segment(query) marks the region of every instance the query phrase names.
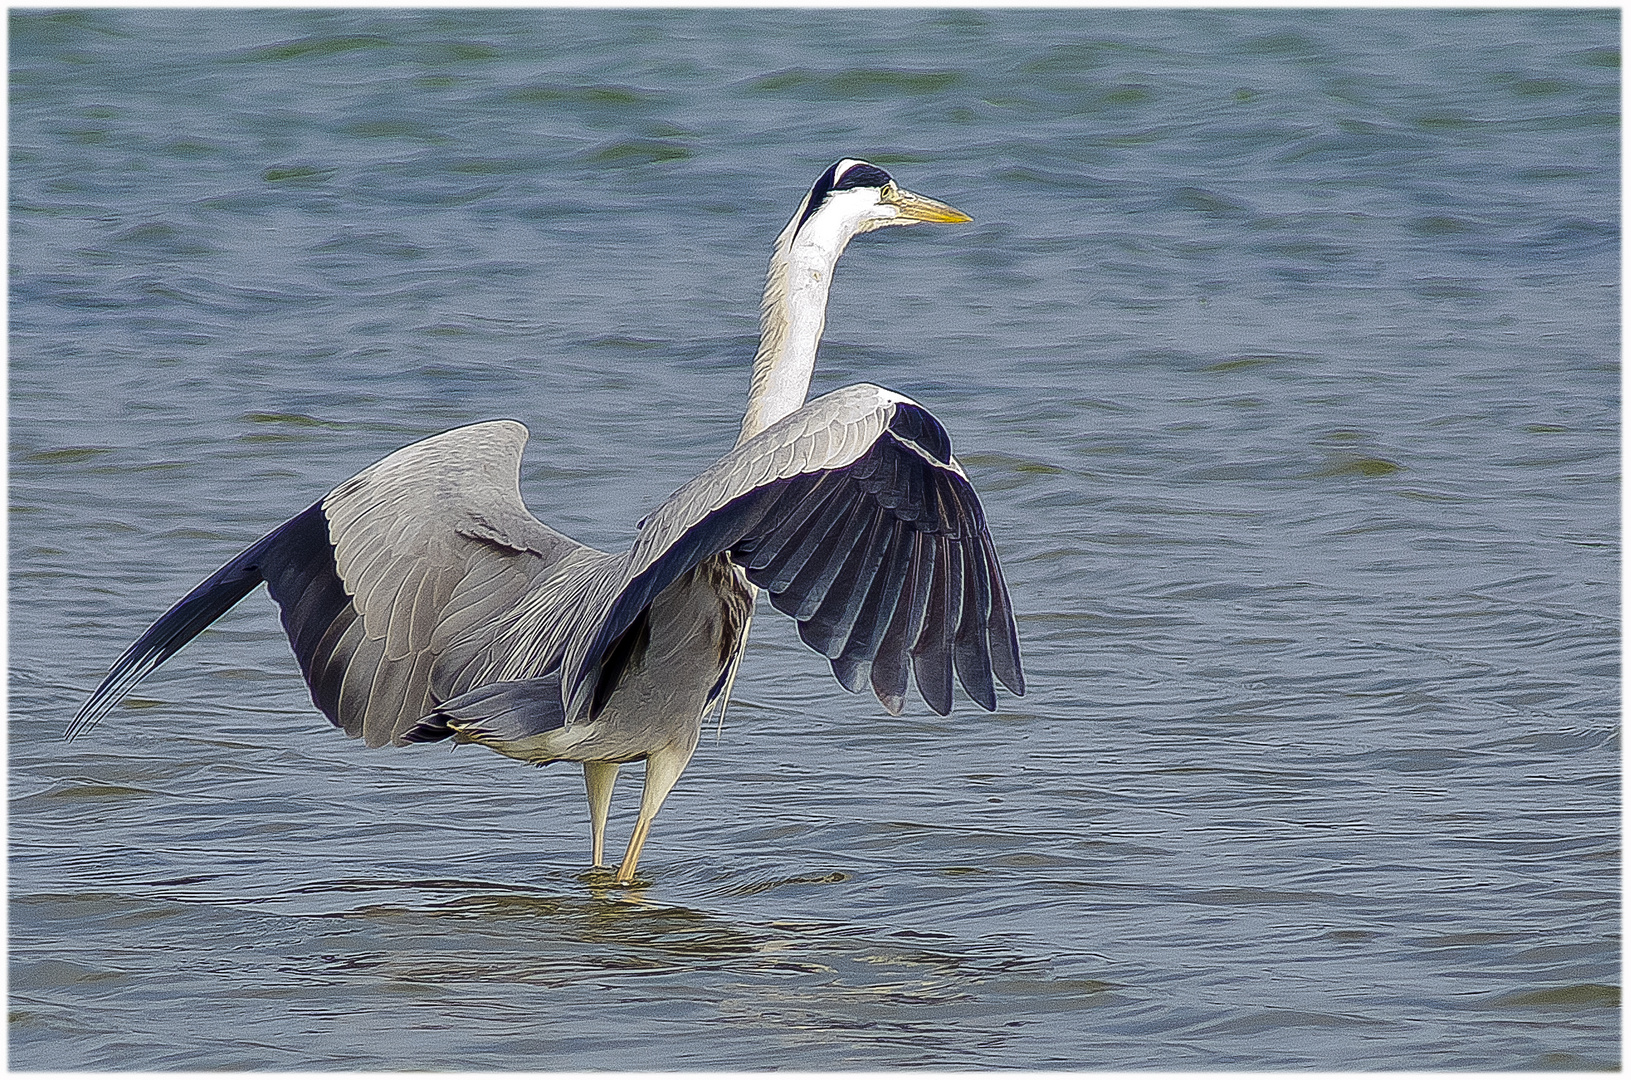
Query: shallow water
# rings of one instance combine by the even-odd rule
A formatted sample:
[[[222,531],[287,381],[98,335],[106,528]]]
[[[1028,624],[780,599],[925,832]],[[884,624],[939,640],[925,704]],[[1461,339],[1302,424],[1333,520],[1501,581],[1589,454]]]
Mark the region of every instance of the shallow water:
[[[12,13],[10,1047],[13,1068],[1539,1068],[1616,1066],[1618,1043],[1618,17],[1615,12],[168,11]],[[397,446],[462,422],[513,415],[533,428],[522,487],[541,518],[603,548],[735,438],[768,243],[823,166],[852,153],[975,216],[961,229],[896,231],[857,242],[840,269],[816,390],[866,378],[914,396],[940,416],[983,497],[1018,609],[1030,694],[939,718],[916,701],[901,718],[842,690],[781,617],[762,611],[725,730],[708,736],[660,820],[634,892],[589,882],[581,778],[566,765],[536,772],[475,748],[368,751],[331,730],[309,703],[269,602],[257,594],[167,666],[88,738],[65,744],[61,729],[117,652],[196,580],[338,481]],[[632,820],[637,774],[614,804],[614,843]]]

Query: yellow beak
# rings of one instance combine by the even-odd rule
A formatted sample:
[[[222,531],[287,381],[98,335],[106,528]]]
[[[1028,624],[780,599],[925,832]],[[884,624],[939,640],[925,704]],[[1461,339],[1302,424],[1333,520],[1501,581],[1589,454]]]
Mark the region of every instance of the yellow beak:
[[[942,223],[960,223],[972,221],[970,216],[943,202],[905,190],[892,183],[882,191],[881,200],[895,207],[902,218],[915,222]]]

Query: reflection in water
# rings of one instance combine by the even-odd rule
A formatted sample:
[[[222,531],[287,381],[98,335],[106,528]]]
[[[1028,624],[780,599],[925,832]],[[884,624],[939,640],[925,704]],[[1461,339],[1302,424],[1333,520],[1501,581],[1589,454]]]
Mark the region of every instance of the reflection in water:
[[[1112,1004],[1114,983],[1092,979],[1052,977],[1050,961],[988,944],[971,946],[947,934],[880,930],[816,920],[752,921],[661,901],[639,889],[617,898],[603,892],[471,891],[472,882],[360,880],[314,883],[290,891],[302,897],[374,889],[417,893],[460,892],[455,898],[412,904],[374,903],[300,919],[300,960],[276,964],[279,981],[306,988],[348,986],[424,1008],[414,988],[459,987],[447,1024],[466,1014],[506,1019],[519,1038],[536,1038],[560,1022],[547,995],[604,996],[604,1008],[626,1012],[662,1002],[663,1022],[671,1024],[676,993],[696,1010],[695,1022],[776,1033],[784,1045],[831,1056],[833,1064],[865,1058],[868,1045],[902,1047],[923,1063],[936,1059],[921,1040],[949,1038],[994,1050],[1007,1041],[987,1031],[970,1041],[967,1008],[975,1005],[983,1016],[1040,1016]],[[38,969],[20,987],[26,994],[81,981]],[[345,1021],[351,1013],[343,1000],[326,1009],[315,999],[299,1010],[307,1018]],[[750,1066],[722,1043],[713,1057],[681,1053],[681,1060]],[[87,919],[105,908],[96,896],[58,898]],[[217,973],[234,994],[255,984],[257,974],[242,970]]]

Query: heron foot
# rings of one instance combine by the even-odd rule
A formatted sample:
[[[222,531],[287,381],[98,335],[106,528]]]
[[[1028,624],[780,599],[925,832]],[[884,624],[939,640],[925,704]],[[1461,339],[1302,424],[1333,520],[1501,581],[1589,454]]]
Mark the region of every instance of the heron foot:
[[[626,877],[619,874],[612,883],[614,887],[623,888],[640,888],[649,887],[652,883],[651,881],[631,875]]]
[[[578,879],[585,884],[592,887],[606,887],[613,884],[614,869],[604,865],[594,865],[587,868],[578,875]]]
[[[622,876],[620,868],[600,866],[587,868],[578,875],[579,882],[596,894],[604,894],[605,891],[615,889],[645,889],[653,883],[643,877],[633,876]]]

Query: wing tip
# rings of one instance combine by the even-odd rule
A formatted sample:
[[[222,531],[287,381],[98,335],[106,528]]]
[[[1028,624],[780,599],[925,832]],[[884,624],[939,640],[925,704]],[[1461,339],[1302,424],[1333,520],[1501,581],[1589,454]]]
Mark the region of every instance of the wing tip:
[[[168,656],[162,649],[146,647],[144,640],[139,639],[116,662],[90,697],[69,722],[64,731],[64,740],[71,741],[87,734],[112,712],[132,689],[155,670]]]
[[[107,700],[99,689],[72,717],[64,730],[63,739],[71,742],[91,731],[114,706],[116,701]]]
[[[99,709],[93,713],[88,706],[81,709],[69,722],[64,731],[62,736],[65,741],[72,742],[89,733],[100,721],[111,708]]]

